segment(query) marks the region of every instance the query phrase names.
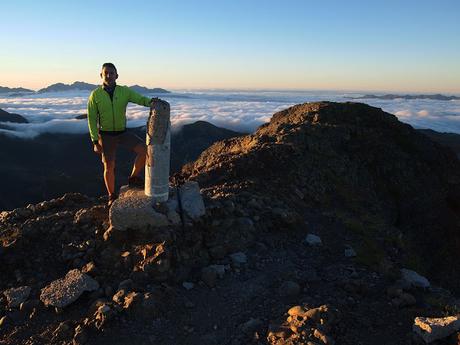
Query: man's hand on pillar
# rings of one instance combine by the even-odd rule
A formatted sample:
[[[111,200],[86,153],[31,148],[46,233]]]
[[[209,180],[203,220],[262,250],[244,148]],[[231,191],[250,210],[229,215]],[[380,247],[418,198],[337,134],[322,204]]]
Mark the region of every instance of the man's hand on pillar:
[[[159,103],[163,103],[163,105],[168,104],[167,102],[159,98],[156,97],[151,99],[150,108],[152,110],[154,109],[156,104]]]
[[[155,97],[156,98],[153,98],[151,99],[150,108],[151,109],[153,110],[155,106],[156,103],[160,101],[160,99]]]

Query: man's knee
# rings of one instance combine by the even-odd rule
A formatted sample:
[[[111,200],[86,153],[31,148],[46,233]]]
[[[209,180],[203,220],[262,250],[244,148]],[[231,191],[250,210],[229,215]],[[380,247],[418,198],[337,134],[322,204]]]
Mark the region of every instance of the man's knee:
[[[133,151],[139,155],[146,155],[147,149],[145,144],[139,144],[135,146],[133,150],[135,150]]]

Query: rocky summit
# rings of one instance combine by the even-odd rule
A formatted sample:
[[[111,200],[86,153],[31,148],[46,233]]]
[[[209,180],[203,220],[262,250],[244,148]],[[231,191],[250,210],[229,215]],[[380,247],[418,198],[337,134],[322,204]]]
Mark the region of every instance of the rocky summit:
[[[182,206],[194,211],[199,200],[200,213],[183,213],[172,222],[146,222],[145,227],[137,216],[135,229],[127,225],[119,232],[113,224],[115,209],[109,214],[105,199],[70,192],[58,198],[0,213],[0,343],[5,344],[308,344],[458,344],[459,266],[458,262],[460,213],[460,162],[454,153],[380,109],[359,103],[320,102],[297,105],[277,113],[253,134],[218,141],[171,178],[171,189],[185,200],[198,200],[174,204],[174,210],[180,213]],[[197,198],[198,188],[194,188],[194,198],[180,192],[182,186],[195,185],[198,181],[202,200]],[[155,212],[169,214],[173,211],[161,204],[155,206]]]

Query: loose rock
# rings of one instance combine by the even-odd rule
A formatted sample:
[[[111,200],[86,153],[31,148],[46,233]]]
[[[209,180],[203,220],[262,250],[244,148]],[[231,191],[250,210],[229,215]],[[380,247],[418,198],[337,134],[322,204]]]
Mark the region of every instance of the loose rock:
[[[406,269],[401,269],[402,279],[405,283],[412,287],[421,288],[426,288],[430,287],[430,283],[427,278],[424,277],[420,275],[416,272],[412,270]]]
[[[308,234],[303,242],[311,246],[320,246],[322,245],[322,241],[320,237],[316,235],[312,234]]]
[[[4,291],[3,293],[7,299],[8,305],[10,308],[14,308],[20,306],[20,304],[26,300],[30,294],[31,288],[27,286],[24,286],[16,288],[11,288],[9,289]]]
[[[81,273],[77,268],[68,272],[65,277],[54,281],[41,290],[40,300],[47,306],[52,306],[62,308],[72,303],[79,298],[84,291],[93,291],[98,289],[99,285],[97,281],[85,274]]]
[[[460,328],[460,318],[457,316],[451,316],[443,318],[438,318],[416,317],[414,321],[413,331],[421,337],[426,343],[430,343],[436,340],[444,338],[459,330]]]

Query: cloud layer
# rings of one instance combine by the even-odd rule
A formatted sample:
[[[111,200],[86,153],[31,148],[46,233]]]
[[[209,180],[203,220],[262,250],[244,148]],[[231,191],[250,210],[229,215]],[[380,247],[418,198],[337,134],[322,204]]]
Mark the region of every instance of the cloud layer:
[[[212,123],[218,126],[240,131],[252,132],[260,125],[270,120],[273,113],[298,103],[326,100],[343,102],[358,94],[351,94],[334,92],[266,91],[211,91],[193,92],[181,91],[161,97],[171,103],[171,119],[173,127],[178,127],[184,124],[202,120]],[[16,113],[25,117],[31,123],[25,124],[7,124],[9,129],[0,129],[0,133],[17,136],[23,138],[33,138],[43,133],[87,133],[88,129],[86,120],[75,120],[75,116],[86,113],[86,104],[89,92],[79,91],[36,95],[21,97],[11,97],[0,98],[0,108],[11,113]],[[402,121],[419,128],[430,128],[438,131],[460,133],[460,101],[412,100],[397,99],[392,100],[364,99],[359,101],[381,108],[385,111],[396,115]],[[129,105],[127,113],[129,127],[135,127],[145,125],[148,115],[148,108],[136,105]]]

